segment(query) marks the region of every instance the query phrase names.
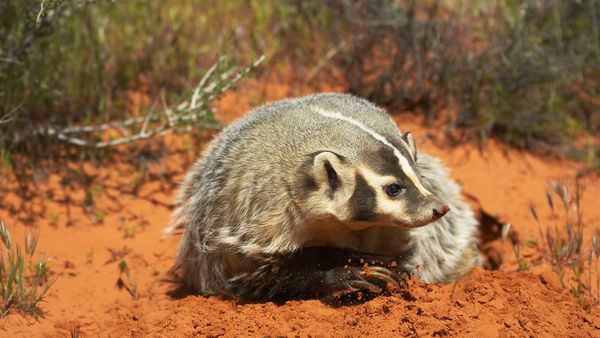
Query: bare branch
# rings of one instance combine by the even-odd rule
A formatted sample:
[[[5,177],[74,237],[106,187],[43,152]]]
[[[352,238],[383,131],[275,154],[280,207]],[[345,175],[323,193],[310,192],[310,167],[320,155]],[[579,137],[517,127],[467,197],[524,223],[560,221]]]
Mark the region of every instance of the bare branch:
[[[163,111],[157,114],[154,108],[147,114],[119,121],[114,121],[97,125],[91,125],[68,127],[47,127],[37,129],[33,134],[56,138],[64,142],[78,146],[100,148],[104,148],[133,142],[158,136],[162,136],[176,132],[189,132],[198,127],[207,128],[218,128],[218,123],[206,122],[201,126],[196,125],[200,120],[213,116],[209,103],[234,86],[243,78],[247,76],[265,59],[264,55],[248,66],[238,71],[232,67],[220,73],[218,68],[225,65],[226,59],[220,58],[210,67],[194,89],[189,99],[179,103],[173,108],[168,107],[163,96],[161,96]],[[102,140],[107,137],[106,132],[117,129],[122,136],[109,140]],[[133,127],[142,123],[137,132],[131,133],[137,129]]]
[[[1,119],[0,117],[0,124],[2,124],[10,122],[13,119],[10,116],[10,114],[8,114],[4,115]]]
[[[167,105],[165,100],[164,93],[161,93],[161,101],[163,106],[164,112],[166,116],[170,127],[173,127],[175,124],[174,117],[172,111]]]
[[[341,51],[351,44],[355,42],[364,38],[363,36],[359,36],[349,39],[343,39],[326,53],[325,57],[318,62],[318,64],[311,69],[306,77],[307,81],[311,81],[327,64],[329,62]]]
[[[23,63],[18,60],[12,58],[4,57],[0,57],[0,62],[6,63],[10,63],[19,65],[23,65],[21,64]]]
[[[222,59],[219,59],[211,66],[200,81],[193,93],[190,106],[193,109],[197,108],[197,101],[199,97],[200,93],[200,89],[206,87],[204,87],[209,78],[210,78],[217,68],[220,62],[222,62]]]
[[[13,119],[12,115],[22,107],[23,103],[22,102],[17,105],[17,106],[0,118],[0,124],[8,123],[9,122],[13,120]]]
[[[40,4],[40,9],[37,15],[36,20],[36,24],[39,24],[41,21],[43,13],[44,15],[45,9],[46,0],[42,0]]]
[[[146,134],[146,130],[150,119],[152,117],[152,113],[148,113],[150,114],[147,114],[141,129],[140,133],[141,135],[145,135]]]

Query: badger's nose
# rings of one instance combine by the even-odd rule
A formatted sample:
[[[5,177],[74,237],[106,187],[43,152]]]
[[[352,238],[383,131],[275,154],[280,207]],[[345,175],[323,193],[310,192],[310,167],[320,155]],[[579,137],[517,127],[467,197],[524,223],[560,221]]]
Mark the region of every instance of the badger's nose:
[[[445,204],[441,206],[441,207],[433,209],[433,215],[436,219],[440,218],[446,214],[450,209],[446,204]]]

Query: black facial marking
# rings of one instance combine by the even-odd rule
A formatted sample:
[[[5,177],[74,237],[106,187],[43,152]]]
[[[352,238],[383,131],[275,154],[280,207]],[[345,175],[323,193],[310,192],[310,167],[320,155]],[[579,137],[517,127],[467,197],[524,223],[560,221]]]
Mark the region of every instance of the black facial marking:
[[[307,192],[309,192],[318,190],[318,184],[315,178],[311,175],[311,171],[313,160],[312,156],[304,161],[299,168],[298,172],[299,184],[303,187],[300,190],[304,198]]]
[[[303,190],[308,191],[313,191],[318,189],[318,185],[316,181],[312,175],[304,173],[306,174],[303,175],[303,184],[305,189]]]
[[[334,169],[328,161],[327,160],[324,164],[327,175],[328,183],[330,189],[329,190],[329,197],[332,199],[333,195],[340,185],[340,182],[337,174]]]
[[[290,189],[297,193],[299,198],[303,199],[308,197],[310,193],[315,191],[319,189],[318,183],[311,173],[312,172],[313,158],[307,158],[300,166],[298,170],[296,175],[297,179],[294,185],[299,188],[295,189]]]
[[[379,160],[377,161],[377,165],[372,168],[381,175],[387,176],[391,176],[401,178],[406,176],[402,170],[400,166],[398,158],[394,154],[392,148],[388,147],[381,147],[378,151]]]
[[[378,219],[377,215],[374,211],[376,204],[376,192],[370,187],[366,181],[361,175],[357,174],[356,177],[356,183],[355,190],[349,202],[354,214],[352,219],[356,221],[369,221]]]

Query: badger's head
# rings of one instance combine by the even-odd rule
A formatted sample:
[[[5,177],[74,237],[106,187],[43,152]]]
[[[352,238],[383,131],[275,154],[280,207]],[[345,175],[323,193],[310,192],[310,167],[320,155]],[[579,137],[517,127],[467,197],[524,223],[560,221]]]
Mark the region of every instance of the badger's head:
[[[331,150],[323,150],[309,154],[302,175],[303,203],[308,213],[314,216],[332,216],[345,224],[351,229],[362,229],[373,226],[387,226],[411,228],[427,225],[443,217],[449,210],[446,203],[437,199],[426,187],[416,164],[417,154],[414,142],[409,132],[392,140],[380,139],[376,142],[362,147],[350,158]]]

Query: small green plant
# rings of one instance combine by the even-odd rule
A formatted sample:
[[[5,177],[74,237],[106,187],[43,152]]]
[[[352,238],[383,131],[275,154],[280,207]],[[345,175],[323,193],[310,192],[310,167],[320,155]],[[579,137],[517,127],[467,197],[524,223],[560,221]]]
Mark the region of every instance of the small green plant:
[[[516,244],[518,245],[513,245],[513,249],[518,262],[518,271],[523,271],[527,270],[529,266],[525,260],[521,258],[520,253],[520,247],[518,243]]]
[[[133,299],[138,299],[139,297],[136,280],[132,277],[127,264],[125,260],[121,259],[118,264],[119,268],[119,276],[117,282],[117,287],[120,289],[124,289],[130,294]]]
[[[546,192],[546,199],[552,213],[556,215],[553,193],[558,197],[562,205],[564,227],[559,227],[559,225],[547,226],[545,231],[542,230],[539,218],[536,209],[532,206],[530,207],[531,213],[540,226],[540,235],[542,239],[541,253],[552,265],[562,284],[567,286],[573,295],[576,296],[581,306],[588,309],[600,303],[600,276],[598,266],[598,262],[600,255],[600,243],[596,235],[592,236],[591,245],[587,254],[584,250],[583,220],[581,206],[581,199],[582,193],[578,176],[575,182],[575,196],[571,195],[565,186],[555,181],[550,182],[551,190]],[[596,293],[594,295],[593,276],[595,272]],[[588,277],[586,282],[584,279],[584,273],[588,269]]]
[[[96,223],[102,224],[104,221],[106,214],[106,213],[104,210],[100,209],[95,209],[94,214],[94,218]]]
[[[37,234],[29,233],[25,236],[24,249],[17,244],[12,242],[10,232],[4,223],[0,220],[0,236],[3,246],[0,258],[0,296],[1,300],[0,309],[0,316],[4,318],[12,309],[26,314],[37,315],[41,315],[41,310],[38,306],[39,302],[44,298],[54,281],[48,281],[49,275],[48,260],[43,257],[36,261],[34,259],[35,250],[36,250],[39,238]]]
[[[57,224],[58,226],[58,221],[59,217],[58,213],[54,211],[51,211],[49,214],[50,220],[52,225],[56,226]]]
[[[518,271],[523,271],[528,269],[528,265],[526,261],[521,257],[520,243],[516,236],[511,236],[510,239],[513,250],[516,260],[518,264]],[[501,232],[503,243],[508,239],[511,226],[511,223],[505,223],[502,228],[502,234]]]
[[[86,262],[89,264],[93,263],[94,253],[92,248],[89,248],[86,253]]]
[[[82,202],[85,204],[83,205],[88,207],[93,205],[94,203],[94,195],[92,191],[90,190],[86,190],[85,193],[84,201]]]
[[[131,225],[124,225],[123,228],[124,238],[134,238],[136,233],[136,229],[135,226]]]
[[[535,247],[539,246],[538,245],[538,240],[534,238],[530,238],[532,237],[528,238],[527,242],[528,246]]]

